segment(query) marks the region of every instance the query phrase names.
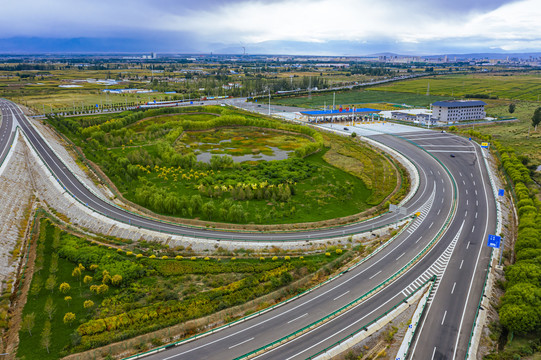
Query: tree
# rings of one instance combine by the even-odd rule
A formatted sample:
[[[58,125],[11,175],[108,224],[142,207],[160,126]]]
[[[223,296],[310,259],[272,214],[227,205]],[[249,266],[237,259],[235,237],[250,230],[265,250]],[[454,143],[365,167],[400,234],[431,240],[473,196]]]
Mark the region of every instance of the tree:
[[[35,314],[33,313],[29,314],[27,314],[23,319],[23,321],[21,327],[23,330],[28,331],[30,336],[32,336],[31,330],[32,330],[35,324]]]
[[[80,279],[82,272],[81,274],[81,269],[79,267],[75,267],[72,272],[72,276],[75,277],[80,280]]]
[[[541,123],[541,107],[538,107],[535,111],[532,117],[532,124],[534,127],[535,131],[537,130],[537,126]]]
[[[52,317],[56,310],[56,306],[54,304],[53,299],[49,296],[46,301],[44,308],[44,312],[46,313],[50,321],[52,318]]]
[[[96,293],[98,294],[102,294],[106,293],[109,289],[108,285],[104,284],[97,286]]]
[[[45,287],[46,289],[51,291],[51,293],[52,293],[56,284],[57,280],[56,276],[54,275],[50,275],[47,279],[45,285]]]
[[[75,314],[71,312],[67,312],[69,313],[66,313],[63,319],[63,322],[68,325],[71,325],[76,318]]]
[[[47,352],[48,353],[49,353],[49,349],[51,342],[51,325],[50,321],[46,321],[43,329],[41,335],[41,343],[42,347],[46,348]]]
[[[86,275],[85,277],[84,275],[83,282],[86,284],[90,284],[88,283],[92,282],[93,278],[92,276]]]
[[[59,289],[63,294],[65,294],[69,292],[71,288],[69,284],[70,283],[64,282],[60,284]]]
[[[86,300],[83,305],[85,309],[89,309],[93,307],[94,306],[94,302],[91,300]]]
[[[122,277],[122,276],[117,274],[112,277],[111,282],[113,285],[118,286],[121,284],[123,278]]]
[[[70,303],[70,302],[72,299],[72,297],[71,296],[68,296],[64,297],[64,299],[68,304],[68,308]]]
[[[514,103],[510,103],[512,104],[509,104],[509,106],[508,110],[510,114],[514,113],[516,108],[516,105]]]
[[[42,288],[43,282],[41,277],[36,277],[32,283],[32,285],[30,291],[31,295],[35,297],[39,294]]]

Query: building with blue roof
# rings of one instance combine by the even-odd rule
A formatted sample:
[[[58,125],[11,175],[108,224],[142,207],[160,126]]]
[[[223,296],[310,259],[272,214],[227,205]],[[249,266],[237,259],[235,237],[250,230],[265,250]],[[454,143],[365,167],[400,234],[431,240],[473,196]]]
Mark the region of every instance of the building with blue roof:
[[[438,101],[432,104],[432,119],[436,120],[443,123],[455,123],[463,121],[469,121],[481,119],[486,117],[485,107],[487,103],[477,100],[455,100],[451,101]]]

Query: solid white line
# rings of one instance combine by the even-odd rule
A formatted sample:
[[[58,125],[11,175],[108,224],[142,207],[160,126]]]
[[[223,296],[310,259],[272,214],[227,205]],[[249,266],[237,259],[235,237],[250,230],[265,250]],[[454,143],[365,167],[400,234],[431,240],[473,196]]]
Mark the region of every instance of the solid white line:
[[[460,264],[459,269],[461,269],[464,262],[464,260],[462,260]]]
[[[398,260],[404,255],[405,255],[405,252],[403,253],[399,256],[395,259]]]
[[[350,292],[349,290],[344,293],[340,295],[333,299],[333,301],[334,301],[349,293]]]
[[[443,325],[447,312],[447,309],[444,313],[442,320],[441,325]]]
[[[287,322],[287,324],[288,324],[297,320],[309,314],[307,313],[306,313],[302,315]]]
[[[382,272],[382,270],[379,271],[375,274],[368,279],[371,279],[373,278]]]
[[[254,339],[254,337],[251,338],[246,340],[242,342],[235,345],[229,347],[228,349],[231,349],[238,346],[248,342]]]
[[[456,283],[455,281],[452,289],[451,294],[453,294],[455,289]]]

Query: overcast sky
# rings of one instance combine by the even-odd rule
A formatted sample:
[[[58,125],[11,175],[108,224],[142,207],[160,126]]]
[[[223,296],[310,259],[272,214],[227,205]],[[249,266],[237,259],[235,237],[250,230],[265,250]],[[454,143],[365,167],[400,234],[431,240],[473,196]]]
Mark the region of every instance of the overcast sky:
[[[0,25],[0,52],[19,51],[133,51],[242,53],[244,46],[247,53],[329,54],[343,55],[364,55],[377,52],[413,53],[430,54],[488,52],[528,52],[541,51],[541,0],[279,0],[259,1],[193,0],[18,0],[3,2],[1,10],[3,15]]]

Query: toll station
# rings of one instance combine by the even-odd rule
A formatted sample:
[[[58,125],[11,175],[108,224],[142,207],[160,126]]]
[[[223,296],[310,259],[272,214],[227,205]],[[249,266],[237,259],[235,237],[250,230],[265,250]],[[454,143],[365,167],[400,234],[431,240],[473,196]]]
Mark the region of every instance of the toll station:
[[[325,110],[305,111],[301,111],[301,115],[305,118],[308,123],[330,123],[353,122],[368,122],[378,120],[380,120],[380,110],[369,108],[342,108],[334,110]]]

